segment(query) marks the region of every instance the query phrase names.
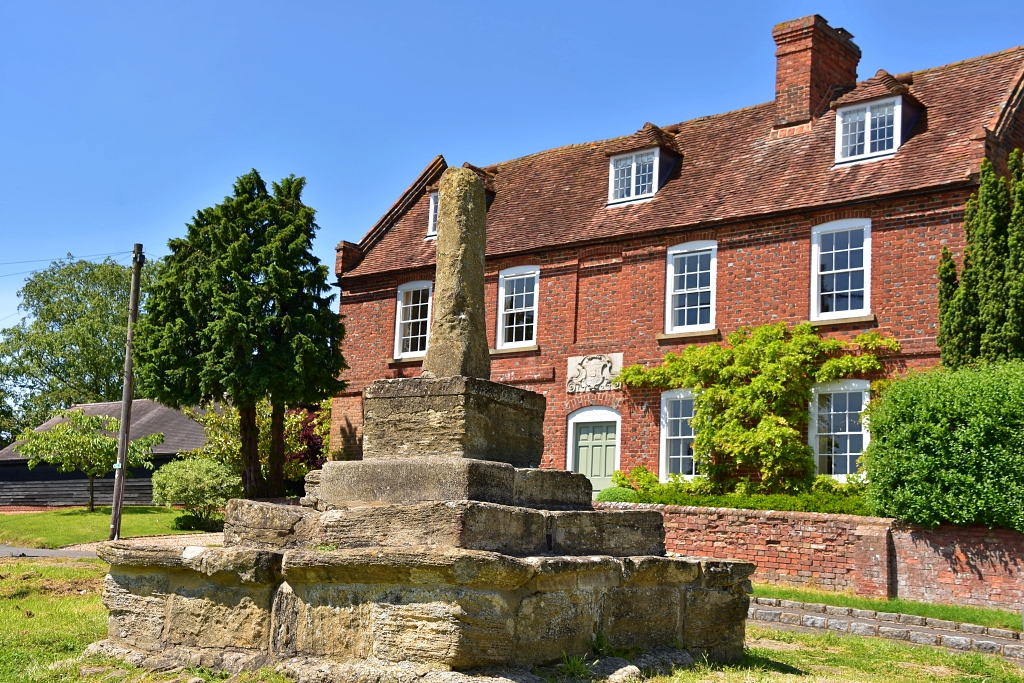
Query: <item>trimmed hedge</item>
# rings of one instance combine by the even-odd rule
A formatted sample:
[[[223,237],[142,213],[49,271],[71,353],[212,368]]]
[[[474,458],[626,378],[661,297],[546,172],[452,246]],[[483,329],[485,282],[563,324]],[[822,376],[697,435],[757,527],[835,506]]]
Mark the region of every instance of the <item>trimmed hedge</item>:
[[[1024,531],[1024,363],[1014,362],[953,371],[935,370],[914,374],[892,383],[866,411],[872,439],[863,458],[868,480],[870,504],[881,514],[932,527],[944,522],[960,525],[982,525]]]
[[[601,502],[623,502],[636,503],[641,502],[639,494],[632,488],[621,486],[614,486],[601,490],[596,497],[596,501]]]
[[[670,505],[764,510],[809,512],[869,516],[873,514],[862,495],[849,495],[825,492],[811,492],[797,495],[775,494],[767,494],[681,495],[653,495],[640,502],[660,503]]]
[[[798,494],[761,494],[742,490],[726,494],[713,494],[714,484],[702,476],[690,480],[674,477],[668,482],[660,482],[657,475],[641,465],[626,474],[616,471],[612,479],[613,486],[602,491],[596,499],[601,502],[634,502],[669,505],[764,510],[811,512],[868,516],[873,514],[864,495],[864,485],[856,480],[842,485],[826,475],[816,477],[810,491]]]

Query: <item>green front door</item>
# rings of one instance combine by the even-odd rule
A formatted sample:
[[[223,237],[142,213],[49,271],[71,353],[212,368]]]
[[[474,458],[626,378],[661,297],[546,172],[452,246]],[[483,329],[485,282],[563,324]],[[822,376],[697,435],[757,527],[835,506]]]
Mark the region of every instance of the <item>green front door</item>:
[[[616,422],[592,422],[590,423],[579,423],[575,424],[574,445],[574,470],[586,475],[591,481],[595,492],[611,486],[611,478],[615,468],[616,446]]]

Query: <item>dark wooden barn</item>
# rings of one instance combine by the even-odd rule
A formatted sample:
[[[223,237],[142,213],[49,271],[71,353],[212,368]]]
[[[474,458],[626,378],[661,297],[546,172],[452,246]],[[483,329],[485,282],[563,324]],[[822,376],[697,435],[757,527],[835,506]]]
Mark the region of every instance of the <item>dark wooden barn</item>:
[[[206,443],[202,426],[181,412],[147,399],[138,399],[133,402],[130,435],[134,439],[154,433],[162,433],[165,441],[154,448],[154,470],[133,469],[125,484],[125,505],[152,504],[152,472],[184,452],[200,447]],[[88,500],[88,479],[80,472],[60,473],[55,466],[41,464],[30,470],[27,459],[15,451],[15,443],[0,450],[0,505],[49,506],[87,505]],[[72,406],[91,415],[102,415],[120,418],[121,402],[107,402]],[[108,475],[95,481],[95,497],[97,504],[108,504],[112,500],[114,475],[112,470]],[[54,417],[35,430],[43,432],[62,420]]]

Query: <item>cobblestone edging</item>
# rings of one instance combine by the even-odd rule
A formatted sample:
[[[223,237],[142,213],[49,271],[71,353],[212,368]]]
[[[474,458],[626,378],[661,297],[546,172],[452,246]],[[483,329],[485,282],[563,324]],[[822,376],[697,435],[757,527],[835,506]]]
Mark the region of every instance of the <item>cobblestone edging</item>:
[[[904,614],[881,612],[821,604],[766,598],[753,598],[747,616],[757,621],[783,624],[906,641],[917,644],[941,646],[958,650],[970,650],[1020,659],[1024,659],[1024,640],[1021,632],[1017,631]]]

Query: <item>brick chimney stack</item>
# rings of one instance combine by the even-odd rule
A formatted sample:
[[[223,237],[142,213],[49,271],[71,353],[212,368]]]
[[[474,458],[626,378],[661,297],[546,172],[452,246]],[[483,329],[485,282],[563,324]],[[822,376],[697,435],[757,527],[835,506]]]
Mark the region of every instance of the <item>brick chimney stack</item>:
[[[780,128],[808,122],[828,109],[829,102],[856,85],[857,77],[856,69],[862,53],[852,41],[852,34],[841,28],[833,28],[818,14],[777,24],[771,33],[777,46],[776,107],[775,128]]]

